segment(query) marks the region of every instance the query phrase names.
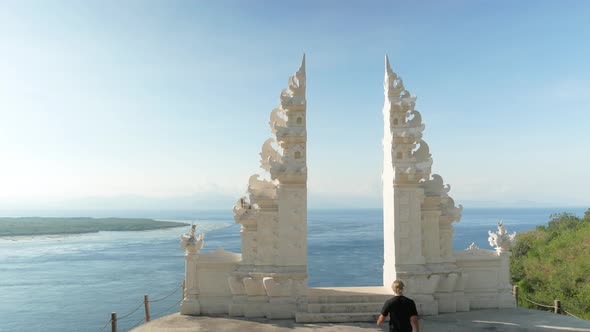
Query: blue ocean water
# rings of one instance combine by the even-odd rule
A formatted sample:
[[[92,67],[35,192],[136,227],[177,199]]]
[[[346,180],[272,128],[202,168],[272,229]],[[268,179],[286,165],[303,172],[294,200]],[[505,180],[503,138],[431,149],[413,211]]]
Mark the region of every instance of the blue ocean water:
[[[188,227],[137,232],[104,232],[67,236],[51,236],[0,238],[0,331],[98,331],[108,322],[111,312],[117,312],[119,318],[139,307],[136,312],[119,321],[119,330],[124,331],[141,322],[144,314],[142,304],[144,294],[149,294],[152,300],[171,295],[165,299],[151,304],[152,317],[156,318],[177,311],[180,298],[180,285],[184,277],[184,255],[179,246],[179,235],[188,231]],[[381,209],[310,210],[308,214],[308,251],[309,287],[381,285],[383,256],[382,213]],[[455,223],[454,249],[459,251],[474,242],[482,248],[488,248],[487,231],[496,229],[496,222],[502,218],[508,231],[524,232],[546,223],[552,213],[567,212],[582,215],[585,209],[553,209],[464,209],[462,222]],[[197,223],[199,231],[206,232],[206,243],[203,251],[212,251],[219,247],[235,252],[240,252],[239,225],[234,224],[232,215],[229,211],[173,211],[141,212],[125,211],[95,212],[92,216],[146,217],[164,220],[177,220]],[[68,214],[45,212],[44,216],[74,216],[83,214],[73,211]]]

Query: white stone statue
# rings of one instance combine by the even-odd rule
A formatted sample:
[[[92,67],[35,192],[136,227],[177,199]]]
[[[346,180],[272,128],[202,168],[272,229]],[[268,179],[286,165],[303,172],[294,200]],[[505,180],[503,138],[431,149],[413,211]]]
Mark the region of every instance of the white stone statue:
[[[498,223],[498,230],[495,234],[491,231],[488,231],[489,237],[488,239],[490,246],[494,247],[498,253],[503,252],[507,252],[510,248],[514,241],[516,236],[516,232],[509,234],[508,233],[503,225],[503,222],[500,220]]]
[[[204,233],[200,233],[197,237],[195,234],[196,230],[196,225],[193,223],[189,234],[183,234],[180,236],[181,242],[181,247],[186,250],[186,254],[198,254],[199,250],[203,248],[204,244]]]

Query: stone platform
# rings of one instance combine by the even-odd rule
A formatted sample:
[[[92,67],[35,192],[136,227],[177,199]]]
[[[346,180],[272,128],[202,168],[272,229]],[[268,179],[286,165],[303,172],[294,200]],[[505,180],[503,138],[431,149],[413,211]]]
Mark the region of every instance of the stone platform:
[[[522,308],[512,308],[510,309],[488,309],[432,316],[425,316],[420,318],[421,332],[463,332],[518,331],[553,332],[565,331],[590,332],[590,321],[582,320],[552,313]],[[386,327],[379,328],[373,323],[348,323],[332,324],[328,323],[314,324],[299,324],[291,320],[246,319],[223,316],[219,317],[195,316],[186,316],[176,313],[156,320],[141,326],[131,331],[138,332],[191,332],[253,331],[260,332],[337,332],[386,331]]]

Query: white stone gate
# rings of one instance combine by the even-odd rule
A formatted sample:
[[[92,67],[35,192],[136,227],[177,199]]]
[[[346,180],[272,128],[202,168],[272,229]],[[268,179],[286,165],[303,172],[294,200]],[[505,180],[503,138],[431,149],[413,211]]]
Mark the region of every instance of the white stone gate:
[[[467,311],[471,308],[514,307],[510,289],[508,267],[509,252],[502,246],[495,251],[472,248],[463,252],[452,252],[453,222],[460,220],[462,207],[457,207],[449,195],[450,185],[444,186],[442,177],[431,173],[432,159],[427,145],[422,136],[425,127],[419,112],[415,110],[416,98],[406,90],[400,77],[391,70],[387,56],[385,67],[383,203],[384,223],[384,266],[382,287],[307,288],[307,246],[306,79],[304,55],[300,69],[289,79],[288,88],[280,92],[280,106],[271,112],[269,123],[273,137],[263,143],[260,162],[266,176],[252,175],[248,187],[249,197],[241,197],[234,208],[235,221],[241,225],[242,255],[221,250],[211,253],[198,253],[205,239],[192,233],[182,237],[182,244],[186,251],[186,290],[180,313],[190,315],[227,314],[234,316],[278,318],[294,318],[299,322],[332,322],[372,320],[391,293],[389,286],[397,278],[407,283],[407,295],[415,299],[420,314],[432,315],[441,312]]]

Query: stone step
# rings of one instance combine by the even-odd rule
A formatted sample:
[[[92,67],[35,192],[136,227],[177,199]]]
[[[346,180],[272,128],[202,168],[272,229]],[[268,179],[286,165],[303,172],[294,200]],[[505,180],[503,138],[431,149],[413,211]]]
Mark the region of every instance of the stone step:
[[[379,303],[383,304],[387,300],[393,296],[391,295],[328,295],[326,296],[308,297],[308,303],[313,304],[332,304],[339,303],[337,304],[358,303]]]
[[[372,312],[358,313],[316,313],[298,312],[295,317],[296,323],[335,323],[358,322],[376,322],[379,313]]]
[[[383,302],[349,303],[308,303],[308,313],[347,313],[370,312],[379,313],[383,306],[384,302]]]
[[[326,304],[333,303],[382,303],[393,296],[388,289],[381,287],[337,287],[333,288],[313,288],[308,291],[308,303]]]

